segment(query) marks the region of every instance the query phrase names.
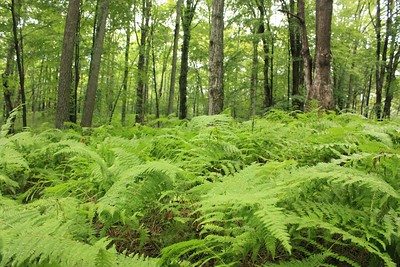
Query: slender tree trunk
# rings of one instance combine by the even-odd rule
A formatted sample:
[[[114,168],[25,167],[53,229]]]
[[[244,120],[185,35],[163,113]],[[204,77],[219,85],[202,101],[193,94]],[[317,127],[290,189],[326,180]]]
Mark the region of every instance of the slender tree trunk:
[[[13,26],[13,32],[15,51],[16,51],[17,65],[19,75],[20,87],[19,94],[21,98],[21,103],[23,112],[22,119],[22,123],[24,128],[27,127],[27,112],[25,92],[25,77],[23,60],[22,47],[22,35],[20,40],[18,33],[18,20],[17,15],[15,10],[16,6],[15,0],[12,0],[11,7]]]
[[[150,17],[151,5],[151,1],[147,0],[142,0],[142,12],[141,35],[139,49],[138,69],[137,76],[137,82],[136,103],[135,107],[136,111],[136,116],[135,121],[140,124],[144,124],[145,106],[145,102],[146,94],[145,90],[147,73],[146,70],[147,69],[146,64],[147,59],[146,57],[147,51],[146,47],[147,43],[147,37],[149,25]]]
[[[304,9],[302,12],[301,17],[298,10],[296,10],[295,0],[290,0],[289,5],[285,0],[281,0],[283,11],[287,14],[289,35],[289,54],[291,58],[291,72],[292,74],[291,85],[292,110],[303,110],[304,106],[304,102],[301,97],[301,88],[304,82],[304,78],[303,67],[304,65],[302,57],[302,36],[301,32],[302,24],[304,21]],[[290,97],[290,85],[288,85],[288,93],[288,97]],[[300,2],[300,7],[304,8],[304,3],[302,7]],[[291,78],[287,78],[289,79],[288,84],[289,84]],[[290,69],[287,71],[290,72]],[[290,77],[290,74],[287,75]]]
[[[395,73],[398,67],[399,63],[400,54],[400,50],[398,50],[395,54],[393,50],[392,51],[390,56],[390,60],[388,66],[386,78],[385,89],[385,97],[383,113],[383,117],[386,118],[390,118],[391,112],[391,106],[394,95],[393,94],[393,84],[395,81],[396,77]],[[393,39],[392,47],[395,45]]]
[[[223,49],[224,15],[224,0],[212,0],[212,12],[211,25],[209,55],[209,115],[219,114],[223,111],[224,103],[224,80],[223,82],[224,74],[223,65],[224,53]]]
[[[175,89],[176,78],[177,60],[178,43],[179,39],[179,35],[180,23],[182,0],[177,0],[176,17],[176,21],[174,33],[174,37],[173,54],[172,61],[171,78],[170,82],[169,95],[168,108],[167,115],[169,115],[173,113],[174,112],[173,107],[174,107]]]
[[[313,84],[312,71],[313,67],[312,66],[312,58],[310,52],[309,44],[308,40],[306,24],[305,17],[305,11],[304,0],[298,0],[297,4],[298,12],[298,16],[301,29],[302,41],[301,40],[302,46],[301,52],[303,59],[303,65],[305,82],[307,94],[312,90],[312,82]]]
[[[5,119],[9,118],[10,113],[14,108],[12,102],[11,95],[12,97],[12,92],[10,91],[9,84],[9,80],[11,73],[11,69],[14,52],[14,43],[12,43],[9,47],[6,60],[6,67],[3,74],[2,75],[3,93],[5,102]]]
[[[99,74],[105,33],[106,28],[106,24],[109,8],[109,0],[100,0],[100,8],[96,32],[96,36],[95,41],[93,47],[93,53],[92,60],[90,64],[89,78],[88,82],[86,95],[81,124],[82,127],[91,127],[92,125],[93,114],[95,105],[95,101],[98,84]]]
[[[75,75],[74,76],[74,83],[72,95],[71,99],[70,112],[70,121],[74,123],[77,123],[78,103],[78,91],[80,79],[80,31],[81,11],[81,7],[82,3],[81,1],[79,10],[78,21],[76,27],[77,27],[76,31],[75,48],[74,70]]]
[[[195,12],[196,7],[199,0],[187,0],[185,5],[183,14],[182,19],[183,37],[183,41],[181,55],[181,67],[179,81],[179,119],[187,119],[187,86],[188,72],[189,54],[189,50],[191,35],[191,25]]]
[[[386,65],[388,45],[391,32],[392,20],[392,0],[388,0],[387,5],[387,10],[386,31],[384,40],[382,45],[382,30],[381,9],[380,0],[377,0],[377,8],[375,25],[376,39],[377,44],[376,53],[376,93],[375,112],[378,120],[382,119],[382,96],[384,81],[386,70]]]
[[[59,82],[58,87],[58,97],[56,111],[56,117],[55,126],[60,129],[63,128],[64,122],[69,121],[70,101],[70,97],[72,78],[72,66],[76,34],[76,30],[78,29],[78,23],[80,4],[80,0],[70,0],[69,3],[68,10],[64,32],[64,37],[61,57],[60,70]]]
[[[179,119],[185,119],[187,116],[187,83],[188,67],[189,47],[191,34],[190,33],[190,23],[188,26],[184,25],[183,27],[184,31],[182,48],[181,55],[181,67],[179,81]]]
[[[258,63],[259,65],[258,56],[258,45],[259,41],[258,38],[254,38],[252,42],[253,49],[252,64],[251,78],[250,91],[251,109],[250,116],[252,117],[256,115],[256,93],[258,85]]]
[[[271,107],[273,103],[272,94],[272,70],[270,76],[270,69],[273,70],[272,62],[272,58],[270,54],[269,44],[266,35],[266,29],[265,25],[266,15],[265,5],[264,5],[263,1],[257,1],[257,7],[260,13],[260,22],[258,32],[261,36],[263,47],[263,58],[264,62],[263,67],[263,71],[264,77],[263,75],[264,98],[264,109]]]
[[[126,122],[126,117],[127,101],[128,89],[129,69],[130,42],[131,36],[131,32],[130,21],[127,22],[126,31],[126,37],[125,54],[124,69],[123,84],[122,101],[121,120],[121,124],[124,126]]]
[[[160,118],[160,97],[158,89],[157,79],[156,64],[156,59],[154,43],[154,25],[152,25],[150,33],[150,42],[152,61],[152,68],[153,82],[153,86],[155,98],[155,99],[156,120]],[[158,121],[156,126],[160,127],[160,122]],[[161,76],[161,84],[163,78]]]
[[[301,85],[303,84],[304,78],[302,66],[303,64],[301,56],[301,35],[298,23],[294,17],[289,17],[289,31],[290,45],[290,49],[292,60],[292,105],[293,109],[298,110],[303,110],[304,102],[300,98],[301,93],[300,90]],[[290,10],[293,14],[295,11],[295,0],[290,0]]]

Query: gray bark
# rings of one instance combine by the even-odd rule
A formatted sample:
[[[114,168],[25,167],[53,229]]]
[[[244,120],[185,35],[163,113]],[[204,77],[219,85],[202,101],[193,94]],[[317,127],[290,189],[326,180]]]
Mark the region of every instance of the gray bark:
[[[109,8],[109,0],[100,0],[100,9],[99,13],[96,33],[96,37],[94,41],[92,59],[90,66],[89,77],[86,94],[85,102],[83,110],[81,125],[83,127],[91,127],[92,125],[93,114],[95,105],[95,101],[98,84],[99,75],[101,59],[103,48],[104,39],[107,19]]]
[[[209,61],[209,115],[219,114],[223,111],[224,103],[224,87],[223,74],[224,76],[223,65],[224,54],[223,47],[223,42],[224,20],[223,22],[224,14],[224,0],[213,0],[212,7],[211,30],[210,34]]]

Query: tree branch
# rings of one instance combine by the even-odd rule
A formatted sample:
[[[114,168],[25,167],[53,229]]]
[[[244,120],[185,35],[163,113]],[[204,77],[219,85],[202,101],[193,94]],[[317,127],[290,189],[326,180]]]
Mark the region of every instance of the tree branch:
[[[296,18],[297,19],[298,19],[301,24],[304,24],[305,23],[304,19],[290,11],[288,10],[281,9],[277,10],[283,13],[287,13],[286,14]]]

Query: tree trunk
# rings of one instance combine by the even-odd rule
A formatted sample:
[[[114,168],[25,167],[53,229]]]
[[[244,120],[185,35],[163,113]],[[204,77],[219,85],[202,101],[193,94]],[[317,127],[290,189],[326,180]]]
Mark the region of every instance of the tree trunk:
[[[264,3],[257,1],[257,7],[260,13],[260,23],[258,31],[258,35],[260,33],[263,46],[263,58],[264,62],[263,67],[263,71],[264,77],[263,75],[264,98],[264,110],[272,106],[272,83],[270,78],[272,78],[272,70],[271,75],[269,74],[270,68],[273,70],[272,64],[272,58],[270,55],[269,44],[266,35],[266,31],[265,22],[266,12]]]
[[[399,64],[400,53],[399,49],[395,54],[393,50],[392,51],[390,56],[390,60],[388,65],[387,72],[385,87],[385,97],[383,113],[383,117],[386,118],[390,118],[391,112],[391,106],[393,98],[393,88],[396,77],[396,74],[395,74]],[[394,42],[394,37],[392,40],[392,50],[395,45]]]
[[[212,0],[212,12],[211,25],[209,55],[209,115],[219,114],[223,111],[224,103],[224,83],[223,79],[224,74],[223,65],[224,53],[223,49],[224,15],[224,0]]]
[[[76,32],[78,25],[80,4],[80,0],[70,0],[69,2],[64,33],[64,37],[62,51],[61,55],[60,72],[58,87],[58,97],[56,109],[56,117],[55,126],[59,129],[63,128],[63,123],[69,120],[70,102],[70,97],[72,78],[72,66],[74,51]]]
[[[126,120],[127,98],[128,93],[128,89],[129,69],[129,59],[131,32],[130,21],[127,22],[126,31],[126,36],[125,53],[124,70],[123,83],[122,102],[121,119],[121,123],[124,127]]]
[[[183,14],[182,19],[183,37],[183,41],[181,55],[181,67],[179,81],[179,119],[187,119],[187,90],[188,68],[189,54],[189,50],[191,35],[191,25],[195,12],[196,7],[198,2],[197,0],[193,1],[194,0],[187,0],[185,5]]]
[[[316,37],[315,60],[315,69],[314,80],[311,89],[307,95],[307,100],[317,100],[319,105],[325,110],[334,110],[335,108],[330,72],[331,66],[331,50],[330,46],[331,36],[331,27],[333,4],[333,0],[317,0],[316,5]]]
[[[142,14],[141,31],[141,35],[139,47],[139,53],[138,66],[137,79],[138,83],[137,84],[136,103],[135,107],[136,111],[136,115],[135,119],[136,123],[144,124],[145,106],[144,108],[146,94],[145,96],[146,76],[147,76],[146,69],[147,71],[146,62],[147,60],[146,55],[147,37],[149,25],[150,17],[151,5],[151,1],[147,0],[142,0]]]
[[[300,98],[301,93],[300,90],[302,83],[303,85],[304,78],[302,66],[303,65],[301,55],[301,35],[298,23],[295,18],[289,17],[289,31],[290,45],[290,49],[292,60],[292,108],[296,110],[303,110],[304,102]],[[295,11],[295,0],[290,0],[290,10],[293,14]]]
[[[392,19],[392,0],[388,0],[387,6],[387,10],[386,31],[384,41],[382,46],[382,32],[381,9],[380,0],[377,0],[377,8],[375,25],[376,39],[377,44],[376,53],[376,93],[375,112],[378,120],[382,119],[382,96],[384,81],[386,70],[386,66],[387,54],[389,39],[391,33]]]
[[[174,112],[173,108],[174,104],[175,92],[176,74],[177,64],[177,55],[178,47],[179,35],[181,11],[182,0],[177,0],[176,17],[176,21],[174,33],[174,37],[173,54],[172,61],[171,78],[170,82],[169,95],[168,108],[167,115],[169,115],[173,113]]]
[[[81,7],[79,10],[78,21],[76,27],[77,27],[76,31],[75,48],[74,70],[75,75],[74,76],[74,83],[70,107],[70,121],[74,123],[77,123],[78,103],[78,91],[80,79],[80,31],[81,11]]]
[[[252,42],[253,50],[252,63],[251,78],[250,89],[250,93],[251,109],[250,116],[253,117],[256,115],[256,99],[258,83],[258,63],[259,65],[258,58],[258,47],[259,41],[257,37],[254,37],[253,41]],[[257,32],[257,30],[254,31]]]
[[[10,113],[14,108],[12,102],[12,98],[11,100],[12,93],[9,88],[9,80],[11,73],[11,68],[14,52],[14,43],[12,43],[9,47],[6,60],[6,67],[2,76],[3,91],[5,103],[5,119],[9,118]]]
[[[109,0],[99,0],[101,4],[98,19],[96,31],[96,37],[93,46],[93,54],[92,59],[90,65],[89,77],[84,107],[83,110],[81,125],[83,127],[91,127],[92,125],[93,114],[95,105],[95,101],[98,84],[99,73],[100,69],[101,59],[103,49],[103,45],[106,27],[106,23],[109,9]]]
[[[306,23],[305,18],[305,11],[304,0],[298,0],[297,5],[298,13],[298,17],[301,29],[302,41],[301,40],[302,45],[301,52],[303,59],[303,64],[304,76],[307,94],[312,90],[312,82],[313,84],[312,71],[313,67],[312,66],[312,57],[311,57],[309,45],[308,40]]]
[[[21,103],[23,112],[22,119],[22,123],[24,128],[27,127],[27,111],[25,95],[25,78],[23,58],[22,49],[22,35],[20,40],[18,33],[18,20],[17,15],[15,10],[16,6],[15,0],[12,0],[11,7],[13,26],[13,35],[17,61],[17,65],[19,76],[20,87],[19,94],[21,98]]]

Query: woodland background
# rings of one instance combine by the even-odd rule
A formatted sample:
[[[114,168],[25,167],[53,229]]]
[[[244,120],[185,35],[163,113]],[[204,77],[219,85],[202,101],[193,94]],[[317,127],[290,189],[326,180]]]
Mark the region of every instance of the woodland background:
[[[94,91],[89,91],[89,70],[103,5],[106,1],[82,1],[76,24],[75,46],[71,71],[69,121],[80,123],[86,95],[94,96],[93,116],[96,126],[113,121],[131,125],[171,115],[181,118],[188,118],[209,113],[209,52],[210,26],[212,11],[211,1],[131,1],[110,1],[105,26],[103,50],[97,82]],[[235,118],[247,119],[254,115],[262,116],[271,107],[290,111],[303,109],[307,94],[304,82],[301,27],[298,17],[296,1],[255,1],[226,1],[224,9],[224,52],[223,71],[224,109]],[[360,0],[351,2],[338,0],[333,3],[331,50],[331,75],[336,111],[356,112],[370,118],[389,117],[399,111],[397,71],[400,54],[399,42],[399,2],[394,0],[382,1]],[[60,74],[60,63],[68,1],[27,1],[19,0],[0,4],[0,65],[3,69],[3,96],[0,100],[3,108],[3,122],[13,108],[22,106],[28,113],[29,126],[46,121],[54,123]],[[316,30],[315,19],[316,2],[306,1],[305,16],[311,52],[314,56]],[[15,55],[15,40],[19,43],[20,65],[23,75],[18,75],[18,61]],[[12,14],[14,14],[15,29],[13,30]],[[174,31],[180,34],[174,39]],[[21,93],[21,78],[24,85]],[[184,53],[187,60],[181,60]],[[174,58],[178,64],[172,64]]]

